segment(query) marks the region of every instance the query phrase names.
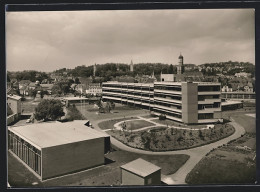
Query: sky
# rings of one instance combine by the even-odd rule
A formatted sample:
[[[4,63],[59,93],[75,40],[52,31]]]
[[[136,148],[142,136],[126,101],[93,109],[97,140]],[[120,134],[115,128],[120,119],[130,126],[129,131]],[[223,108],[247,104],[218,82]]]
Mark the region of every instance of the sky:
[[[176,65],[178,62],[178,57],[181,53],[184,58],[184,63],[200,64],[214,62],[234,61],[255,63],[255,38],[254,9],[206,9],[202,10],[180,9],[171,9],[167,10],[147,10],[77,11],[62,11],[6,12],[6,66],[8,71],[35,70],[49,72],[62,68],[74,68],[81,65],[89,66],[95,64],[102,64],[111,62],[116,63],[123,63],[130,64],[131,60],[135,63],[163,63]]]

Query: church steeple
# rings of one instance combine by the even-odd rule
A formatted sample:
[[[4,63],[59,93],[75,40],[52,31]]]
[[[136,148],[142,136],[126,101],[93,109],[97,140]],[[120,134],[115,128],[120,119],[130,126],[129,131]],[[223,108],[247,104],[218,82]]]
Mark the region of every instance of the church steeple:
[[[134,70],[134,65],[132,60],[131,59],[130,67],[130,71],[133,72]]]
[[[183,74],[184,70],[183,60],[184,60],[182,55],[180,52],[180,56],[178,58],[178,64],[179,64],[177,68],[177,74]]]

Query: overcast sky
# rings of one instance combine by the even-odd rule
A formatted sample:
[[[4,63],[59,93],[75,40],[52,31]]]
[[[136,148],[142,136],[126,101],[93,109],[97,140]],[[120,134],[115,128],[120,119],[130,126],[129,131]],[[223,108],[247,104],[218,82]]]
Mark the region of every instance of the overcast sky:
[[[100,64],[111,62],[120,63],[130,63],[131,59],[135,63],[143,62],[177,64],[180,51],[184,57],[184,63],[202,64],[208,62],[234,61],[255,63],[255,54],[254,13],[254,9],[226,9],[218,10],[153,10],[89,11],[43,12],[6,12],[6,52],[7,70],[14,71],[28,70],[51,71],[61,68],[74,68],[75,66],[84,65],[89,66],[95,63]]]

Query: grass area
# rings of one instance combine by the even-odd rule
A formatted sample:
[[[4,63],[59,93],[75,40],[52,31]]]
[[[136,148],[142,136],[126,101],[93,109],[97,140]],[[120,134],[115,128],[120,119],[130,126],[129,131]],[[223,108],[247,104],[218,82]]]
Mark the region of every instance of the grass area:
[[[113,185],[116,186],[120,185],[121,177],[120,170],[120,166],[125,164],[138,158],[142,158],[148,161],[161,167],[162,169],[162,174],[173,174],[189,159],[189,155],[146,155],[124,151],[119,150],[111,152],[105,156],[107,159],[107,164],[102,166],[72,174],[57,178],[55,178],[42,182],[33,174],[21,163],[9,153],[8,156],[8,181],[12,187],[19,187],[23,186],[28,187],[28,186],[32,187],[33,181],[38,183],[35,187],[66,186],[109,186]]]
[[[168,126],[166,125],[171,126],[181,127],[196,128],[204,128],[207,126],[205,125],[187,125],[183,123],[179,123],[168,119],[164,120],[154,119],[151,121],[162,124]]]
[[[20,162],[9,152],[8,153],[8,181],[11,186],[22,187],[33,187],[32,183],[35,182],[40,183],[41,181],[33,174]]]
[[[212,157],[206,157],[202,159],[188,175],[186,178],[186,182],[189,184],[245,184],[251,184],[255,183],[256,179],[256,162],[249,158],[245,158],[243,162],[235,160],[231,160],[223,159],[223,155],[219,155]]]
[[[243,126],[246,131],[247,132],[252,133],[256,133],[256,118],[244,115],[245,114],[235,114],[237,115],[232,115],[232,117],[236,122],[242,126]]]
[[[114,128],[114,124],[119,122],[121,121],[133,119],[133,120],[135,119],[139,119],[134,117],[130,117],[128,118],[113,119],[106,121],[104,121],[98,124],[99,128],[104,130],[107,129],[112,129]]]
[[[33,100],[29,101],[23,101],[21,107],[21,108],[24,114],[25,113],[32,113],[36,110],[35,109],[39,103],[39,101],[36,101]]]
[[[189,158],[189,156],[187,155],[182,154],[176,155],[149,155],[134,153],[133,152],[121,151],[120,150],[111,153],[105,156],[112,160],[121,164],[121,163],[124,164],[128,162],[132,161],[138,158],[141,158],[158,166],[161,167],[161,173],[165,175],[167,175],[175,173]]]
[[[87,103],[87,105],[80,107],[82,106],[76,106],[79,111],[81,111],[84,116],[92,122],[97,120],[104,119],[110,119],[121,118],[125,116],[136,116],[140,115],[140,116],[144,115],[149,114],[149,111],[147,110],[125,106],[118,104],[116,104],[115,108],[113,111],[112,109],[110,113],[97,113],[98,111],[96,107],[95,109],[93,104],[89,105]]]
[[[129,121],[125,122],[126,124],[126,129],[130,131],[130,130],[134,130],[149,126],[152,126],[156,124],[154,124],[144,120],[135,120],[133,121]],[[122,125],[122,124],[123,123],[119,124]]]
[[[107,133],[128,146],[140,149],[152,151],[169,151],[176,150],[187,149],[200,146],[214,142],[229,136],[233,134],[235,130],[234,127],[228,124],[217,124],[214,128],[201,130],[187,130],[171,128],[164,127],[160,126],[156,128],[153,128],[148,131],[147,130],[136,132],[126,132],[115,130],[107,131]]]
[[[223,112],[222,114],[224,118],[232,117],[235,121],[245,128],[246,134],[239,138],[230,142],[226,145],[214,150],[207,154],[207,156],[202,159],[188,175],[186,178],[186,182],[189,184],[254,184],[256,179],[256,163],[255,159],[256,143],[256,139],[255,128],[256,130],[255,118],[244,115],[250,112],[246,111],[232,111],[230,112]]]

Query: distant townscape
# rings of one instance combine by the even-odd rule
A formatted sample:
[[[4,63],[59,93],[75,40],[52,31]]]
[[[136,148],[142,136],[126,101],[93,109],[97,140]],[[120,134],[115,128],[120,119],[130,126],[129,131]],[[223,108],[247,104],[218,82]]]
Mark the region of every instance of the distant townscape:
[[[231,61],[215,63],[196,64],[185,64],[185,56],[180,54],[175,64],[149,63],[135,63],[132,59],[128,64],[118,63],[94,64],[90,66],[78,66],[73,69],[62,68],[52,72],[28,71],[7,71],[7,115],[8,137],[8,184],[12,187],[87,186],[153,185],[206,184],[254,184],[256,175],[255,94],[255,66],[248,62],[235,62]]]

